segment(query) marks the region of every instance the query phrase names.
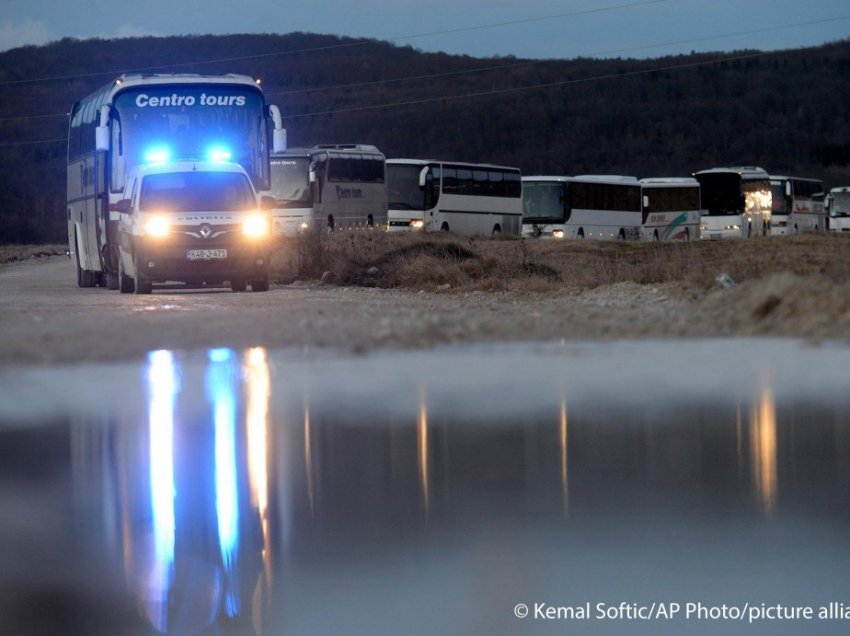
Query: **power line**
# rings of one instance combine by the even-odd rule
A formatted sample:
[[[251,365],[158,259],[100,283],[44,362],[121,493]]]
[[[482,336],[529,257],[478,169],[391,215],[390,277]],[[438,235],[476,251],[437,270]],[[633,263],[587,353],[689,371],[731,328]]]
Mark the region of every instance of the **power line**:
[[[338,90],[426,79],[435,79],[452,76],[538,65],[556,63],[564,60],[531,60],[528,61],[447,72],[370,81],[319,87],[314,87],[266,93],[267,97],[333,90]],[[581,57],[602,57],[622,53],[716,40],[801,27],[850,19],[850,15],[835,17],[750,30],[729,33],[685,40],[679,40],[627,48],[614,49],[586,54]]]
[[[313,87],[291,90],[265,93],[267,97],[373,86],[429,79],[437,79],[447,77],[546,64],[561,63],[565,60],[533,60],[521,62],[446,72],[345,84]],[[587,54],[583,57],[599,57],[621,53],[678,45],[695,43],[787,29],[840,21],[850,19],[850,14],[834,17],[749,30],[704,37],[610,50]],[[68,117],[68,112],[50,114],[0,117],[0,123],[15,120],[62,117]],[[286,119],[291,119],[298,116],[293,116]]]
[[[519,87],[489,90],[450,96],[432,97],[385,104],[329,110],[284,117],[285,120],[290,120],[352,112],[368,111],[405,106],[467,99],[558,87],[615,78],[631,77],[663,71],[678,70],[700,66],[725,62],[743,60],[779,54],[778,52],[759,52],[709,60],[702,60],[675,65],[671,65],[640,70],[612,73],[584,78],[550,82]]]
[[[134,73],[204,64],[230,62],[323,51],[364,46],[376,43],[377,39],[370,38],[355,41],[326,46],[232,57],[201,60],[140,68],[129,70],[125,69],[70,75],[44,77],[0,82],[0,87],[51,81],[65,80],[110,75],[119,75],[123,73]],[[555,19],[600,13],[670,2],[672,0],[641,0],[635,2],[530,18],[525,18],[489,24],[477,25],[437,31],[391,37],[382,41],[393,42],[488,29],[498,28]]]
[[[632,71],[611,73],[583,78],[535,84],[526,86],[475,92],[455,95],[417,99],[391,103],[329,110],[284,117],[287,121],[312,117],[327,116],[344,113],[371,111],[429,103],[454,101],[546,89],[617,78],[632,77],[658,72],[678,70],[733,61],[738,61],[782,54],[783,52],[772,51],[751,53],[656,67]],[[65,138],[42,140],[30,142],[20,142],[0,143],[0,147],[60,142],[68,140]]]

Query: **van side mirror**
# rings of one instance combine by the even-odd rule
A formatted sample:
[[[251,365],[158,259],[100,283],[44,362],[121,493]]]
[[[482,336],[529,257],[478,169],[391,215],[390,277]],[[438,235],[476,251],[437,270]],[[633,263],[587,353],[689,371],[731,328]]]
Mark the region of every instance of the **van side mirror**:
[[[129,214],[132,213],[132,205],[130,199],[121,199],[116,203],[110,204],[109,207],[110,211],[114,211],[125,214]]]
[[[274,209],[278,207],[278,203],[276,198],[269,196],[262,196],[260,202],[260,208],[264,210],[269,210]]]

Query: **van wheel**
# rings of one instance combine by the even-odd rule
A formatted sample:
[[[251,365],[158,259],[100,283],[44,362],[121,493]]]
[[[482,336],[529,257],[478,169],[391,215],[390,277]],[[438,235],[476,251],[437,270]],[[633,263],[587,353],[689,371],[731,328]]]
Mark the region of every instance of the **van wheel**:
[[[141,276],[142,267],[139,261],[138,254],[134,258],[135,290],[135,294],[140,295],[152,294],[152,283]]]
[[[448,232],[450,231],[448,223],[444,222],[441,226],[440,231],[444,232]]]
[[[118,288],[120,293],[127,294],[135,292],[135,281],[127,275],[125,270],[123,260],[119,254],[118,269]]]
[[[583,239],[585,238],[585,234],[583,228],[581,228],[578,230],[577,237],[579,239]]]
[[[625,231],[622,229],[620,229],[618,236],[618,240],[625,241],[626,237],[625,235]]]
[[[266,292],[269,290],[270,284],[268,276],[265,277],[265,278],[257,280],[251,281],[251,287],[253,292]]]
[[[501,236],[501,228],[499,224],[495,225],[492,231],[492,237],[495,238],[500,238]]]

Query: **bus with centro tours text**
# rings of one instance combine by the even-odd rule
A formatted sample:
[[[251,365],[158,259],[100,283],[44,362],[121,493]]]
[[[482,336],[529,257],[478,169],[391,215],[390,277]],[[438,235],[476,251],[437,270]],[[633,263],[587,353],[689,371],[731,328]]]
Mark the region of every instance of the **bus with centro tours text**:
[[[743,238],[767,234],[771,226],[771,212],[772,202],[770,178],[766,171],[758,167],[730,167],[708,169],[697,172],[693,175],[700,184],[703,213],[701,224],[701,238],[706,239]]]
[[[771,234],[795,234],[800,232],[821,230],[826,228],[826,215],[823,202],[823,184],[820,180],[795,177],[775,176],[771,175],[770,180],[772,199],[771,226]]]
[[[257,82],[245,75],[133,75],[123,75],[75,104],[71,110],[68,135],[67,206],[69,252],[76,265],[78,286],[84,287],[105,286],[118,290],[118,227],[121,213],[115,208],[123,196],[128,176],[139,164],[176,160],[229,161],[239,164],[246,172],[256,190],[268,190],[270,144],[277,152],[285,150],[286,138],[279,110],[273,105],[268,105]]]
[[[271,159],[271,185],[269,193],[277,202],[273,212],[273,232],[277,237],[292,236],[311,228],[331,230],[385,228],[387,221],[387,192],[385,180],[385,157],[376,146],[360,144],[339,144],[335,145],[319,145],[309,148],[293,148],[281,153],[275,153]]]
[[[389,231],[421,230],[426,231],[447,231],[470,236],[480,235],[487,236],[511,235],[519,236],[522,226],[522,189],[521,172],[518,168],[494,165],[412,159],[388,159],[387,164],[387,182],[389,206]]]

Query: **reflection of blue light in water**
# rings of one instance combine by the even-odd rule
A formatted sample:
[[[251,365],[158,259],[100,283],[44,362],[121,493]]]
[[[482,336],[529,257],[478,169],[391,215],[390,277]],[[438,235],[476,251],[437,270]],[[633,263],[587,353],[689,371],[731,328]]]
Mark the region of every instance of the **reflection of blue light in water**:
[[[208,395],[213,405],[215,434],[215,473],[216,505],[220,550],[227,581],[226,588],[225,609],[229,617],[239,614],[239,601],[235,586],[236,557],[239,542],[237,473],[236,460],[236,425],[237,407],[235,383],[238,377],[238,366],[234,354],[229,349],[212,349],[208,355],[210,362],[206,380]]]
[[[150,477],[155,557],[154,581],[156,588],[164,597],[170,588],[173,571],[175,534],[173,438],[175,398],[179,390],[178,380],[173,357],[170,351],[154,351],[148,355],[149,419],[150,441]],[[161,611],[166,612],[167,605],[163,603]],[[165,624],[163,616],[161,625]]]

